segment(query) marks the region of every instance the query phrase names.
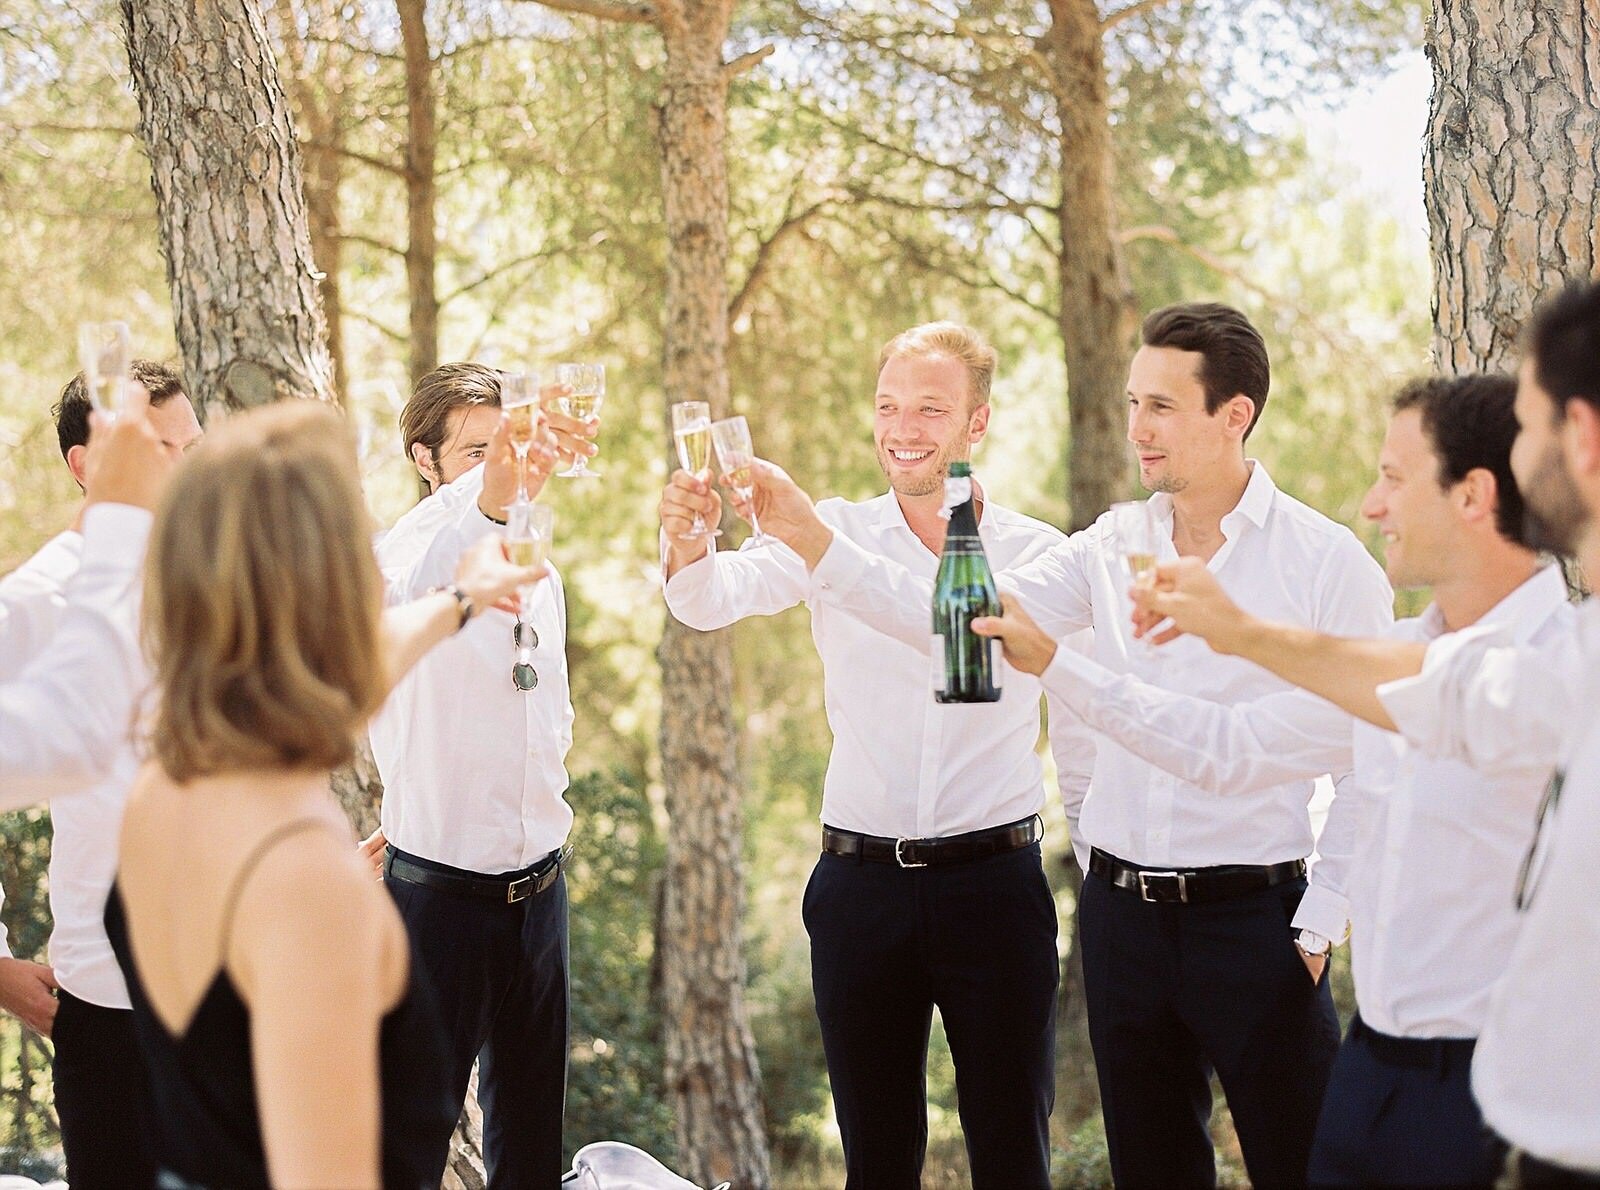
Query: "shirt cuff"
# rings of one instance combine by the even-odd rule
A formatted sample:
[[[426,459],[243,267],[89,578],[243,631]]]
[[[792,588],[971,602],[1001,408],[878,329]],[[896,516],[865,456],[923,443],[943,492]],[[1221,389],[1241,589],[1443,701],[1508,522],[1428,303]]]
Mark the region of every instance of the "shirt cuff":
[[[1349,930],[1349,902],[1344,896],[1314,882],[1307,888],[1291,924],[1295,930],[1307,930],[1330,939],[1336,947],[1347,938]]]
[[[864,549],[835,529],[831,545],[811,573],[810,580],[813,595],[831,591],[845,592],[854,588],[870,563],[871,557]]]
[[[691,598],[707,589],[713,578],[716,554],[714,540],[708,542],[708,549],[706,554],[678,570],[669,577],[666,573],[666,541],[663,533],[661,545],[663,588],[671,611],[673,600]]]
[[[1063,641],[1058,641],[1054,658],[1040,676],[1041,683],[1048,694],[1058,699],[1084,719],[1090,721],[1089,709],[1097,696],[1119,676],[1096,661],[1069,646]]]
[[[116,503],[97,503],[86,509],[83,526],[83,567],[100,566],[134,571],[141,565],[147,548],[154,516],[146,509]]]

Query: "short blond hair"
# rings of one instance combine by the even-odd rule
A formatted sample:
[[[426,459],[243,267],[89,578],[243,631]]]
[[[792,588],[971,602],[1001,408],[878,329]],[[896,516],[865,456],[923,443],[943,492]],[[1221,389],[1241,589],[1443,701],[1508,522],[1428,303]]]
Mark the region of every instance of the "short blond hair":
[[[170,776],[179,783],[210,774],[258,768],[329,770],[353,758],[358,734],[389,688],[379,630],[383,587],[371,545],[351,426],[338,412],[309,400],[290,400],[236,416],[202,440],[176,474],[157,514],[145,575],[141,635],[157,677],[151,750]]]
[[[946,356],[956,359],[966,367],[968,373],[970,406],[974,409],[989,402],[992,383],[997,364],[997,353],[978,331],[968,326],[950,321],[935,321],[910,328],[896,335],[883,346],[878,361],[878,373],[892,358]]]

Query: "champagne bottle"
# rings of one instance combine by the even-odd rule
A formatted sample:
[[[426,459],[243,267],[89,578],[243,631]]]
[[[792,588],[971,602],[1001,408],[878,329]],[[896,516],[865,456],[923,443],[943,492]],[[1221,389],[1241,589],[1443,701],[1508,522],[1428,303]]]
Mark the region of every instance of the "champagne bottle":
[[[970,629],[973,618],[1002,614],[993,576],[979,536],[969,463],[952,461],[945,483],[945,506],[949,522],[934,589],[932,641],[934,696],[938,703],[994,702],[1000,699],[999,673],[1000,645],[997,640],[978,636]]]

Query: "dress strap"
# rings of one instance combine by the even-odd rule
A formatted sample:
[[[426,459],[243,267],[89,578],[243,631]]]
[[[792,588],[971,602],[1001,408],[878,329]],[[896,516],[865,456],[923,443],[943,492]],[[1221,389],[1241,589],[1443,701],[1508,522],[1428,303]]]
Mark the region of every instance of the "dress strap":
[[[249,877],[270,851],[286,838],[312,828],[331,829],[331,824],[324,818],[307,816],[287,822],[270,831],[257,842],[238,869],[227,892],[222,917],[219,948],[219,968],[226,968],[233,919],[238,900]]]

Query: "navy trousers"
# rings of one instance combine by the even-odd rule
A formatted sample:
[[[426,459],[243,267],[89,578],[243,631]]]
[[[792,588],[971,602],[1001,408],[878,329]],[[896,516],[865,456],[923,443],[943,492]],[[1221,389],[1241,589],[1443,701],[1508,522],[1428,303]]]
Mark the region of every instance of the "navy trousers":
[[[814,996],[847,1166],[847,1190],[918,1190],[927,1137],[925,1066],[933,1008],[939,1009],[954,1061],[959,1106],[974,1190],[1049,1190],[1049,1118],[1054,1099],[1053,1054],[1057,965],[1055,908],[1035,846],[969,862],[910,869],[822,853],[805,892],[802,914],[810,937]]]
[[[457,1105],[464,1103],[474,1060],[479,1062],[478,1100],[483,1111],[484,1153],[490,1188],[501,1190],[558,1186],[563,1172],[562,1134],[568,1042],[568,906],[564,873],[544,892],[512,904],[408,883],[389,875],[384,878],[411,936],[416,961],[440,1011],[448,1063],[438,1071],[440,1085]],[[438,1135],[436,1181],[447,1163],[450,1131]],[[420,867],[457,874],[461,871],[401,852],[397,854]],[[542,861],[524,872],[504,874],[507,879],[544,870]]]
[[[1290,922],[1307,885],[1300,879],[1227,900],[1193,904],[1149,903],[1091,873],[1085,879],[1080,907],[1087,1010],[1114,1180],[1121,1190],[1184,1190],[1215,1185],[1214,1156],[1208,1130],[1211,1102],[1210,1075],[1215,1071],[1228,1101],[1251,1183],[1258,1190],[1305,1186],[1313,1135],[1339,1038],[1327,973],[1314,985],[1295,945]]]
[[[1370,1030],[1357,1016],[1338,1053],[1318,1126],[1310,1167],[1310,1182],[1317,1187],[1493,1187],[1498,1167],[1470,1088],[1471,1039],[1424,1040],[1393,1038]]]
[[[147,1148],[154,1131],[154,1108],[144,1060],[136,1038],[132,1011],[94,1005],[60,988],[52,1037],[54,1044],[52,1079],[68,1178],[74,1190],[123,1190],[154,1185],[156,1171],[154,1156]]]

